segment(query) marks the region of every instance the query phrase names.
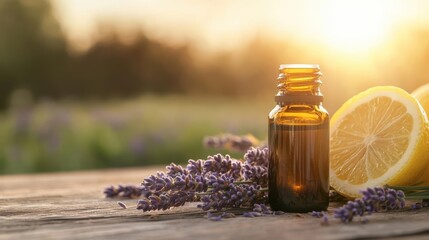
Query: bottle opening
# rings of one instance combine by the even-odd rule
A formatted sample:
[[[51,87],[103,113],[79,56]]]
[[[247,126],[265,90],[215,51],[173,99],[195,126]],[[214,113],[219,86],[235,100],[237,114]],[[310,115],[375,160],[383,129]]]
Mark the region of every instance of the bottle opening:
[[[281,64],[280,67],[280,69],[290,68],[297,69],[320,69],[319,64]]]

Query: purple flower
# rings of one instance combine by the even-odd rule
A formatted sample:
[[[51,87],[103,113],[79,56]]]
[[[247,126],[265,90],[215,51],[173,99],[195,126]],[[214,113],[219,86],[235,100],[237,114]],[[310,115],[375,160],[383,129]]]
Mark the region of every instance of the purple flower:
[[[228,155],[222,156],[224,155],[218,154],[214,156],[209,156],[207,160],[204,163],[204,172],[206,173],[219,174],[217,175],[225,174],[229,175],[235,178],[239,178],[241,175],[241,163],[239,160],[233,159]]]
[[[257,203],[265,202],[267,197],[265,192],[260,191],[260,186],[255,184],[248,184],[250,185],[242,184],[238,185],[231,183],[226,187],[225,187],[220,190],[211,192],[209,195],[204,195],[201,199],[202,203],[198,206],[204,210],[213,209],[219,211],[226,208],[250,207]]]
[[[124,196],[133,197],[137,195],[143,198],[138,202],[137,209],[145,211],[160,210],[164,210],[182,205],[186,202],[200,200],[203,202],[198,206],[205,210],[213,209],[219,211],[225,208],[229,208],[244,207],[248,208],[254,206],[254,212],[258,212],[262,214],[277,214],[264,205],[267,198],[267,192],[260,189],[267,186],[267,149],[250,148],[245,155],[246,162],[231,158],[229,155],[225,155],[218,154],[213,156],[209,156],[206,160],[189,160],[187,166],[185,167],[172,163],[166,167],[167,172],[159,172],[144,179],[142,186],[137,189],[136,187],[120,186],[118,188],[110,187],[105,190],[106,197]]]
[[[177,192],[168,192],[160,194],[159,196],[155,195],[150,195],[149,197],[139,200],[137,205],[137,209],[146,212],[146,211],[161,210],[166,210],[172,207],[178,207],[183,205],[187,202],[191,202],[195,200],[195,192],[190,192],[181,191]]]
[[[143,188],[139,186],[129,185],[117,185],[119,186],[115,188],[114,186],[107,187],[104,191],[105,196],[108,198],[120,197],[127,198],[133,198],[140,197],[143,193]]]
[[[239,152],[244,152],[250,148],[250,147],[254,146],[260,142],[253,136],[252,135],[238,136],[230,134],[224,134],[222,135],[205,137],[203,141],[203,145],[210,148],[223,148]]]
[[[192,175],[202,175],[204,170],[203,168],[204,162],[205,161],[200,159],[198,160],[194,160],[190,159],[189,161],[188,159],[188,165],[186,166],[186,170]]]
[[[167,171],[166,175],[167,174],[169,176],[174,177],[179,175],[188,174],[188,170],[179,165],[174,164],[176,163],[172,163],[166,167]]]
[[[361,192],[363,196],[362,198],[350,201],[342,207],[335,210],[334,215],[335,218],[339,218],[342,222],[347,223],[352,221],[355,216],[363,216],[365,213],[369,215],[375,212],[382,210],[394,210],[399,209],[404,207],[405,203],[405,196],[403,191],[386,188],[374,187],[376,188],[368,188]]]
[[[268,161],[269,163],[268,156],[268,149],[267,147],[263,148],[256,148],[252,147],[245,153],[244,158],[245,162],[250,165],[254,166],[255,165],[263,167],[268,167]]]

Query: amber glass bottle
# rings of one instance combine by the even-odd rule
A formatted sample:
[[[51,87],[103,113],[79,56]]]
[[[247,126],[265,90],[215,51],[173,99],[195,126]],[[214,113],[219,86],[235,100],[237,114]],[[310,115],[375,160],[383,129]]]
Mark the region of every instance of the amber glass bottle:
[[[285,64],[280,66],[280,73],[278,79],[278,92],[275,98],[277,105],[269,114],[269,201],[272,209],[290,212],[305,212],[326,210],[329,203],[329,119],[328,112],[322,107],[323,96],[320,91],[321,79],[321,73],[318,65],[308,64]]]

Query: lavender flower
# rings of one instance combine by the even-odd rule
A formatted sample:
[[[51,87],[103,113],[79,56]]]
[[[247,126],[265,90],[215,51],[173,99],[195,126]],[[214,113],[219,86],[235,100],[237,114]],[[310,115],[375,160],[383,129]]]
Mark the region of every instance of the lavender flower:
[[[323,212],[322,220],[320,224],[324,226],[325,226],[329,225],[329,221],[327,213]]]
[[[245,162],[232,158],[228,155],[223,155],[219,154],[212,156],[208,156],[207,160],[189,160],[186,168],[172,163],[166,167],[167,172],[159,172],[146,178],[143,182],[140,188],[124,186],[119,186],[118,188],[110,187],[105,190],[106,197],[112,197],[119,196],[128,197],[140,196],[143,198],[137,203],[137,208],[144,211],[159,210],[165,210],[169,208],[183,205],[186,202],[200,200],[203,202],[198,206],[205,210],[213,209],[219,211],[225,208],[246,207],[250,207],[257,203],[265,203],[267,197],[266,191],[261,191],[261,188],[266,187],[268,182],[267,173],[268,159],[267,148],[250,148],[244,156]],[[255,210],[264,214],[271,213],[269,209],[263,205],[258,205]]]
[[[174,164],[176,163],[172,163],[166,167],[167,171],[166,174],[171,177],[174,177],[178,175],[188,174],[188,170],[179,165]]]
[[[115,188],[114,186],[107,187],[104,191],[105,196],[108,198],[120,197],[127,198],[133,198],[140,197],[143,193],[143,188],[139,186],[129,185],[119,185],[119,186]]]
[[[233,183],[231,183],[222,190],[216,191],[211,192],[209,195],[205,195],[201,197],[202,204],[197,206],[205,210],[214,209],[218,211],[222,210],[224,208],[231,208],[248,207],[252,206],[256,203],[266,201],[266,194],[260,190],[260,186],[255,184],[248,185],[244,184],[237,185]]]
[[[253,148],[253,147],[248,150],[244,156],[245,162],[242,168],[242,174],[245,180],[257,183],[263,187],[267,187],[268,183],[268,148]]]
[[[370,214],[382,210],[393,210],[403,208],[405,204],[405,196],[403,191],[386,188],[374,187],[376,188],[367,188],[366,190],[362,191],[363,197],[354,201],[350,201],[342,207],[335,210],[334,215],[335,218],[339,218],[342,222],[347,223],[352,221],[355,216],[363,216],[365,213]]]
[[[318,218],[322,218],[324,216],[324,212],[322,211],[313,211],[309,214],[311,214],[311,216]]]
[[[198,160],[194,160],[190,159],[188,162],[188,166],[187,164],[186,169],[191,175],[202,175],[204,170],[203,167],[205,161],[200,159]]]
[[[254,211],[250,212],[244,212],[243,215],[245,217],[250,217],[250,218],[262,216],[263,215],[259,212],[255,212]]]
[[[215,214],[209,211],[207,211],[207,218],[212,221],[220,221],[225,218],[232,218],[236,217],[235,214],[226,212],[223,212],[219,214]]]
[[[420,209],[423,207],[423,206],[421,202],[416,202],[418,203],[415,203],[411,205],[411,209],[415,210]]]
[[[218,154],[214,156],[209,156],[207,160],[204,163],[204,171],[207,173],[217,174],[219,175],[224,174],[229,175],[235,178],[240,178],[241,167],[241,163],[239,160],[233,159],[228,155],[223,156],[220,154]]]
[[[222,148],[227,149],[234,151],[240,152],[244,152],[250,148],[250,147],[255,146],[259,144],[259,142],[253,135],[238,136],[230,134],[221,134],[223,135],[211,136],[205,137],[203,141],[204,146],[212,148],[216,148],[218,149]]]
[[[269,207],[264,204],[259,204],[255,203],[254,206],[253,210],[254,212],[258,212],[264,214],[273,214],[273,211],[271,211],[270,207]]]
[[[143,189],[148,191],[161,192],[166,192],[170,190],[177,191],[186,191],[201,192],[206,191],[208,186],[204,177],[199,176],[195,176],[188,174],[183,174],[175,173],[175,178],[162,172],[158,172],[156,175],[152,175],[144,180],[142,184],[144,188]]]
[[[247,164],[254,166],[257,165],[263,167],[268,167],[268,149],[267,147],[263,148],[256,148],[252,147],[245,153],[244,157],[244,161],[245,160]]]
[[[191,202],[195,200],[195,192],[177,191],[179,192],[172,192],[162,193],[159,195],[154,194],[147,197],[138,201],[137,208],[139,210],[143,210],[144,212],[148,211],[159,210],[166,210],[172,207],[176,207],[183,206],[187,202]]]
[[[207,218],[212,221],[221,221],[222,219],[222,215],[220,214],[216,215],[212,213],[209,211],[207,213]]]

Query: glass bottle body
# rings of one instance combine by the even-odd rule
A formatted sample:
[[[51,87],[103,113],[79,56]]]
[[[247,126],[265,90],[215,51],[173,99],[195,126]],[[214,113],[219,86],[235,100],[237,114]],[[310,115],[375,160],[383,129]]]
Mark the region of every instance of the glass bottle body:
[[[277,106],[269,113],[269,201],[273,210],[280,210],[290,212],[305,212],[326,210],[329,203],[329,115],[320,102],[321,96],[319,89],[320,81],[318,76],[316,84],[314,80],[299,83],[301,91],[294,91],[290,89],[277,95]],[[287,84],[294,80],[281,78],[278,85]],[[309,84],[318,85],[313,90],[309,91]]]

